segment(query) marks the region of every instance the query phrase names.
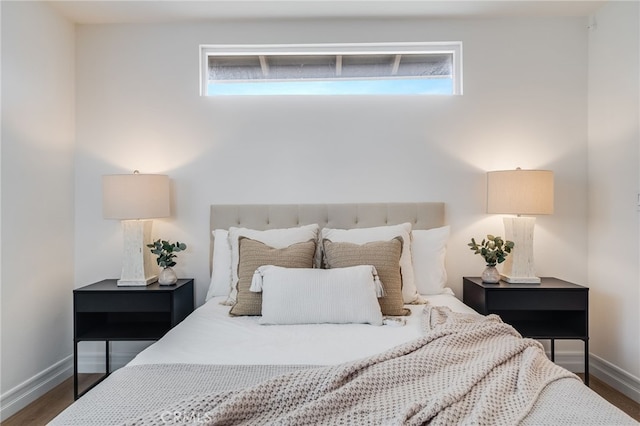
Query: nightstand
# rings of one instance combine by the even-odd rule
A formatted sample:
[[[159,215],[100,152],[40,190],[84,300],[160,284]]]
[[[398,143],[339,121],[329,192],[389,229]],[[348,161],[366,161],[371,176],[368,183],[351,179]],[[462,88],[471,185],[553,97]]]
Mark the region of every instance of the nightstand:
[[[463,302],[483,315],[498,314],[504,322],[510,324],[523,336],[536,339],[549,339],[551,343],[551,360],[555,362],[555,339],[575,339],[584,341],[584,355],[585,385],[589,385],[588,339],[588,288],[555,278],[541,278],[541,284],[512,284],[501,281],[496,284],[483,283],[480,277],[463,277]]]
[[[174,286],[160,286],[157,282],[147,286],[133,287],[117,287],[117,279],[108,279],[73,290],[74,320],[74,399],[79,398],[78,389],[78,343],[82,341],[105,341],[105,375],[83,392],[87,392],[110,374],[110,358],[109,341],[155,341],[180,322],[194,310],[194,279],[180,279]]]

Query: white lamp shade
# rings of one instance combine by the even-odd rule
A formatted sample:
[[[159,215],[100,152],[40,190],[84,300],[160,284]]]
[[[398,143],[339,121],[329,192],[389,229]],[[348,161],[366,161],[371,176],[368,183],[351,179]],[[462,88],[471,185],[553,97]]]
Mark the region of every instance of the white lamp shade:
[[[135,173],[126,175],[109,175],[103,176],[103,216],[107,219],[120,219],[124,220],[137,219],[145,219],[166,217],[170,216],[169,178],[165,175],[144,174]]]
[[[495,171],[487,173],[487,212],[494,214],[516,214],[533,215],[552,214],[554,210],[554,179],[552,171],[544,170],[527,170],[515,169],[517,170]]]

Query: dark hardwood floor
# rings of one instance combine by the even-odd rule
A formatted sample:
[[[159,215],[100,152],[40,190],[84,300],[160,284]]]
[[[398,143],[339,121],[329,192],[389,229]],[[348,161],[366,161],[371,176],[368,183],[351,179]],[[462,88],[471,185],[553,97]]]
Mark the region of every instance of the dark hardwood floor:
[[[34,426],[45,425],[68,406],[73,402],[73,378],[70,378],[2,423],[5,426]],[[590,380],[591,388],[600,395],[611,403],[627,413],[636,420],[640,422],[640,405],[634,401],[617,391],[593,376],[590,376]],[[80,389],[82,389],[95,381],[101,375],[97,374],[83,374],[79,376],[80,385]]]

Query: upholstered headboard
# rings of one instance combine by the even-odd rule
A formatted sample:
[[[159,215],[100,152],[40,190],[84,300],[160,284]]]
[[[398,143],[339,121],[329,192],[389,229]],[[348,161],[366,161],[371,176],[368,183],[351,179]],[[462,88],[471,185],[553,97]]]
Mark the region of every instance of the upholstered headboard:
[[[231,227],[243,227],[260,230],[278,228],[285,228],[317,223],[321,227],[345,229],[369,227],[398,224],[408,222],[412,224],[413,229],[427,229],[439,227],[445,225],[444,203],[438,202],[420,202],[416,203],[375,203],[353,204],[307,204],[241,205],[212,205],[210,213],[210,231],[217,229],[227,229]]]
[[[316,223],[321,227],[327,227],[345,229],[389,225],[410,222],[414,229],[429,229],[444,225],[444,203],[436,202],[423,202],[419,203],[376,203],[354,204],[308,204],[242,205],[212,205],[210,219],[211,223],[210,230],[217,229],[226,229],[233,226],[238,227],[244,227],[261,230],[266,229],[292,227]]]

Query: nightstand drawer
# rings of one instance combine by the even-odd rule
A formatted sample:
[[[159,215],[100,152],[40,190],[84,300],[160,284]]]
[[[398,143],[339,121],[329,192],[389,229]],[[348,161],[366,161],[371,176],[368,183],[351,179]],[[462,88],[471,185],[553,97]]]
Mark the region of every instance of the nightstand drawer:
[[[113,293],[96,293],[90,294],[76,293],[76,312],[168,312],[171,310],[170,293],[162,293],[144,292]]]
[[[487,307],[488,311],[503,310],[531,310],[535,311],[564,310],[586,310],[587,304],[587,293],[583,291],[557,290],[553,291],[540,291],[536,289],[526,290],[515,290],[487,291]]]

